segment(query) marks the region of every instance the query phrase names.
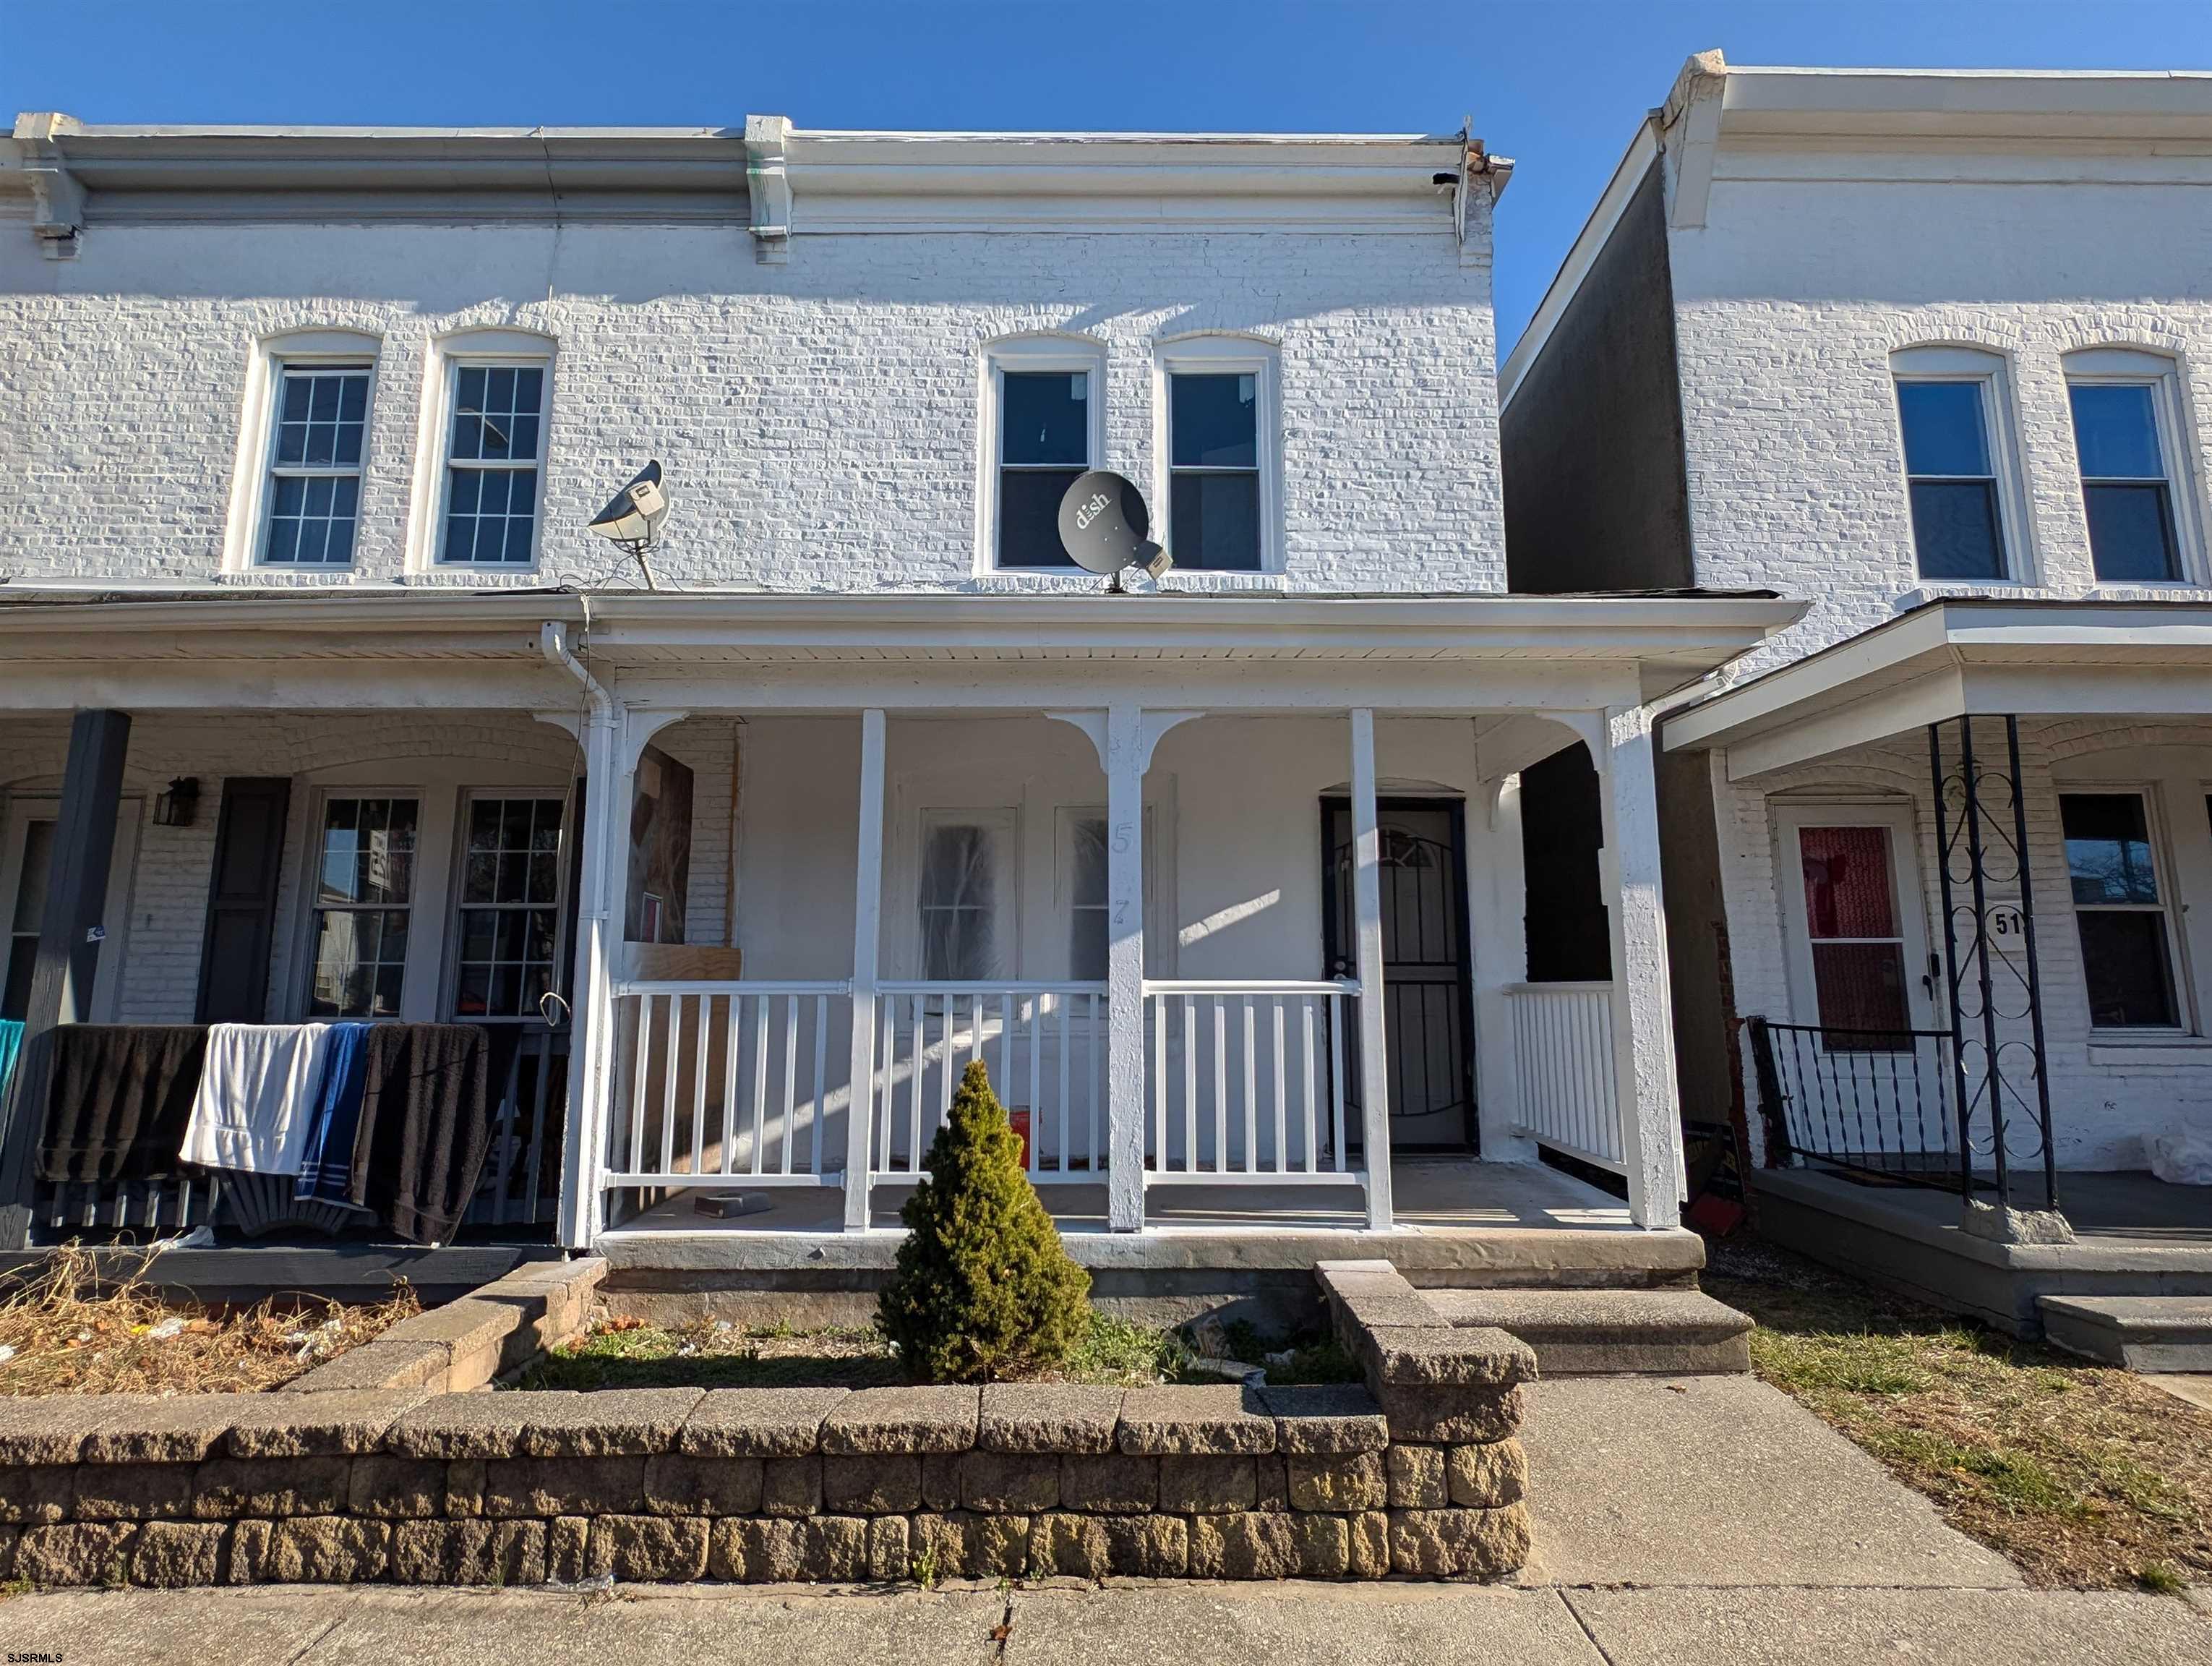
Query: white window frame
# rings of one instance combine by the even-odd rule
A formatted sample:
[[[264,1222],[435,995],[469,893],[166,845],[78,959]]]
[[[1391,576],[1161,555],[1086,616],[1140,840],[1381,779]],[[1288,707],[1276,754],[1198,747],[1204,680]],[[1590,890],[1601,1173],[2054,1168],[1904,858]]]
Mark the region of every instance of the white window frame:
[[[510,784],[463,787],[459,795],[452,830],[450,873],[441,904],[441,971],[438,1007],[442,1021],[495,1024],[536,1021],[536,1013],[511,1017],[459,1014],[456,1010],[464,938],[460,915],[471,908],[489,907],[508,913],[542,904],[471,904],[465,901],[469,827],[473,804],[479,800],[551,800],[562,803],[562,836],[556,853],[556,878],[552,988],[560,989],[569,950],[568,916],[575,799],[573,790],[555,785],[538,787]]]
[[[541,570],[550,480],[549,463],[558,380],[557,344],[553,337],[525,331],[473,330],[436,339],[432,345],[418,425],[416,477],[408,564],[410,573],[465,575],[534,575]],[[537,368],[545,374],[537,459],[538,485],[530,561],[526,563],[450,562],[441,559],[447,519],[452,423],[460,369],[479,366],[497,368]]]
[[[2002,353],[1988,348],[1948,344],[1917,346],[1893,350],[1889,358],[1889,404],[1895,435],[1896,476],[1913,574],[1921,584],[1937,587],[2016,587],[2035,581],[2034,551],[2027,497],[2021,475],[2018,425],[2014,418],[2008,363]],[[1919,545],[1911,512],[1911,473],[1907,461],[1899,384],[1908,382],[1973,383],[1980,388],[1986,445],[1998,501],[2001,573],[1988,578],[1939,577],[1921,573]]]
[[[2197,1033],[2195,994],[2185,941],[2185,911],[2171,832],[2165,816],[2158,782],[2140,778],[2069,778],[2054,783],[2061,870],[2067,884],[2069,915],[2076,922],[2074,947],[2081,973],[2079,987],[2085,1031],[2091,1043],[2138,1037],[2167,1040]],[[2164,920],[2170,987],[2173,994],[2176,1022],[2171,1025],[2101,1026],[2095,1025],[2084,955],[2079,938],[2078,917],[2083,913],[2158,913]],[[2063,799],[2070,796],[2133,796],[2141,800],[2160,900],[2157,903],[2079,903],[2071,897],[2071,867],[2064,854]]]
[[[1273,343],[1252,337],[1211,332],[1162,338],[1155,343],[1153,358],[1153,502],[1156,506],[1153,536],[1174,555],[1171,378],[1178,373],[1252,374],[1255,380],[1255,454],[1258,465],[1260,549],[1259,575],[1280,575],[1285,561],[1282,499],[1282,447],[1279,404],[1279,351]],[[1249,571],[1190,568],[1183,570],[1208,576],[1253,577]]]
[[[1105,344],[1084,336],[1042,334],[1007,338],[986,344],[982,356],[979,412],[976,501],[978,505],[975,571],[977,575],[1058,578],[1084,575],[1079,569],[1001,567],[997,560],[1001,478],[1003,381],[1006,374],[1082,374],[1088,378],[1085,469],[1101,468],[1105,453],[1106,355]]]
[[[1790,1009],[1795,1023],[1818,1026],[1825,1022],[1820,1012],[1802,873],[1802,832],[1810,827],[1879,827],[1888,832],[1893,899],[1901,939],[1908,1013],[1912,1029],[1939,1028],[1939,1007],[1931,989],[1931,951],[1921,879],[1915,810],[1905,804],[1793,800],[1775,807],[1778,887],[1784,918]]]
[[[2204,543],[2188,441],[2191,434],[2177,362],[2171,357],[2143,350],[2114,346],[2078,350],[2065,355],[2061,362],[2069,393],[2069,434],[2073,435],[2070,391],[2075,385],[2148,386],[2151,392],[2156,436],[2174,526],[2176,576],[2166,580],[2106,580],[2095,575],[2094,549],[2090,552],[2090,577],[2098,586],[2126,588],[2192,587],[2205,583]],[[2078,443],[2074,454],[2076,488],[2084,491],[2084,543],[2087,546],[2086,483],[2080,472]]]
[[[914,875],[909,915],[909,944],[915,979],[927,978],[924,919],[928,840],[933,829],[951,825],[984,825],[998,830],[1005,866],[993,876],[994,907],[998,911],[994,935],[1005,945],[1002,970],[992,976],[992,981],[1019,981],[1023,959],[1020,911],[1022,845],[1020,811],[1012,806],[982,807],[924,807],[918,812],[913,854]]]
[[[231,571],[348,574],[359,570],[369,482],[374,463],[383,342],[374,333],[349,330],[294,331],[256,341],[249,369],[234,467],[234,484],[225,531],[225,569]],[[270,563],[264,561],[283,372],[287,368],[310,369],[365,363],[369,377],[359,477],[361,483],[353,556],[345,565]]]
[[[1108,807],[1099,802],[1058,806],[1054,820],[1054,916],[1060,931],[1060,958],[1067,976],[1074,980],[1073,921],[1076,905],[1074,896],[1073,825],[1079,818],[1106,822]],[[1148,803],[1143,806],[1142,878],[1146,951],[1146,977],[1170,977],[1170,955],[1175,939],[1163,919],[1161,899],[1170,893],[1158,857],[1155,806]]]
[[[311,1009],[316,966],[318,896],[324,852],[321,840],[329,802],[335,799],[409,799],[416,804],[417,842],[412,889],[405,908],[410,915],[408,951],[403,967],[400,1012],[395,1021],[432,1021],[433,1008],[422,992],[426,974],[434,988],[444,954],[445,915],[450,912],[451,892],[433,881],[434,869],[422,860],[444,830],[437,825],[441,813],[450,813],[452,793],[428,786],[340,781],[318,785],[307,795],[307,820],[302,831],[296,902],[295,948],[289,974],[291,988],[286,1007],[301,1022],[392,1022],[395,1018],[331,1019],[313,1017]],[[427,941],[421,928],[427,921],[432,932]]]

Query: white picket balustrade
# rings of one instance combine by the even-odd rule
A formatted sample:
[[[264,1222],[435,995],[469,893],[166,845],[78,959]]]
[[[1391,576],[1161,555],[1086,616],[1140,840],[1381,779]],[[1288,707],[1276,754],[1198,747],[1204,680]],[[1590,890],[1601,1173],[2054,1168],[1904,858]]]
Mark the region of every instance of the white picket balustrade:
[[[1146,1041],[1147,1183],[1357,1183],[1360,1171],[1347,1158],[1346,1085],[1350,1014],[1360,986],[1353,981],[1147,981],[1144,988]]]
[[[1518,1127],[1541,1144],[1595,1166],[1625,1172],[1625,1156],[1615,1075],[1613,1031],[1613,986],[1608,981],[1515,985],[1507,990],[1518,1087]]]

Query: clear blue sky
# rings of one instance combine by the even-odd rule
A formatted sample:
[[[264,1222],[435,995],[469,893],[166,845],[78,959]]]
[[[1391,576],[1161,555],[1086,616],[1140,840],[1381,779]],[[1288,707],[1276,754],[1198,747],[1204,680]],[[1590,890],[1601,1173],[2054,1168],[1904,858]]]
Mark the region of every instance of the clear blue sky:
[[[58,108],[90,121],[451,125],[733,125],[748,111],[786,113],[801,126],[1451,131],[1471,112],[1478,136],[1521,164],[1499,214],[1497,294],[1501,344],[1510,347],[1645,108],[1661,100],[1686,55],[1717,46],[1735,64],[2212,69],[2212,0],[735,0],[725,4],[429,0],[0,0],[0,102],[9,110]]]

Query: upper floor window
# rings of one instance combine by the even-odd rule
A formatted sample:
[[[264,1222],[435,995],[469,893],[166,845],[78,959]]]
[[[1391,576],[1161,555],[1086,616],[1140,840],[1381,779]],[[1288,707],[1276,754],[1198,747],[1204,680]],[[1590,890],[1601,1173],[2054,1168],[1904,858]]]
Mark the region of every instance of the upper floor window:
[[[544,439],[544,411],[548,371],[544,363],[460,359],[450,363],[451,410],[446,429],[443,520],[436,550],[441,563],[520,568],[534,562]]]
[[[2006,531],[1996,356],[1961,347],[1923,347],[1898,356],[1898,424],[1905,435],[1905,475],[1913,511],[1913,547],[1920,556],[1920,577],[2006,577]]]
[[[276,362],[260,559],[271,566],[345,567],[353,562],[372,372],[369,362]]]
[[[1261,571],[1278,568],[1273,510],[1277,451],[1273,414],[1273,355],[1264,344],[1237,338],[1188,340],[1163,345],[1160,360],[1164,404],[1168,522],[1165,541],[1179,569],[1218,571]]]
[[[2067,362],[2069,401],[2094,570],[2098,579],[2110,582],[2177,581],[2185,573],[2174,484],[2179,411],[2171,366],[2149,356],[2112,349],[2069,355]]]
[[[1098,466],[1103,448],[1103,353],[1077,338],[1040,337],[999,344],[988,354],[984,545],[987,566],[1012,570],[1074,569],[1057,532],[1059,508],[1069,485],[1086,470]]]

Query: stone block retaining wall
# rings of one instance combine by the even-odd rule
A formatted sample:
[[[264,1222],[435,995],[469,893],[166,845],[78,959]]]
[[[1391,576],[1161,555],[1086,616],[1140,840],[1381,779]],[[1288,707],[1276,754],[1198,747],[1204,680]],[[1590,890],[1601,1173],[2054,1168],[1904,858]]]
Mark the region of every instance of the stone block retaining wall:
[[[1519,1567],[1527,1553],[1526,1462],[1515,1434],[1532,1355],[1503,1333],[1382,1323],[1387,1262],[1323,1271],[1339,1319],[1368,1369],[1368,1386],[1101,1388],[1071,1385],[432,1394],[421,1385],[180,1397],[58,1396],[0,1402],[0,1573],[48,1584],[181,1585],[303,1581],[526,1584],[610,1574],[620,1580],[748,1582],[1107,1575],[1243,1578],[1492,1576]]]

